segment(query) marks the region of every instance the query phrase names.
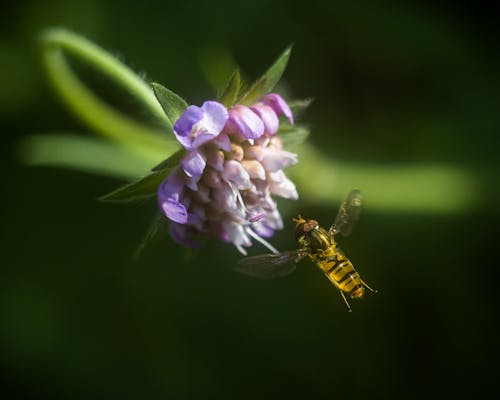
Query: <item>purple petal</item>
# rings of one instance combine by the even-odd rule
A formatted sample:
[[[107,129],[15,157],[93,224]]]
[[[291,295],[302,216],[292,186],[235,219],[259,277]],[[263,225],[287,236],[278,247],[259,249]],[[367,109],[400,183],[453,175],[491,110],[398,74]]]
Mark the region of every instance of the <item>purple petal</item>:
[[[277,115],[283,114],[290,122],[293,126],[294,122],[293,115],[288,105],[281,96],[275,93],[271,93],[262,98],[262,102],[268,105],[275,111]]]
[[[160,185],[158,188],[158,197],[160,202],[164,201],[174,196],[178,199],[182,193],[184,185],[184,178],[182,172],[179,168],[176,168]]]
[[[208,101],[203,104],[201,108],[193,105],[188,107],[181,115],[174,125],[174,132],[178,140],[186,149],[191,150],[200,146],[216,137],[223,129],[228,119],[228,111],[222,104],[212,101]]]
[[[206,165],[206,161],[203,155],[197,151],[193,151],[187,153],[181,160],[181,164],[185,173],[188,177],[197,178],[201,176]]]
[[[238,207],[236,194],[234,190],[232,190],[228,183],[225,182],[211,192],[214,199],[214,204],[219,211],[223,212],[231,212],[235,211]]]
[[[278,210],[276,204],[273,210],[273,211],[267,214],[265,220],[262,222],[272,229],[277,230],[279,230],[283,229],[283,221],[281,216]]]
[[[215,228],[214,233],[219,239],[220,240],[227,243],[230,243],[230,239],[228,234],[227,233],[223,228],[222,225],[219,225]]]
[[[215,139],[223,129],[229,116],[226,108],[221,104],[214,101],[206,101],[201,107],[204,113],[202,120],[197,123],[193,128],[195,131],[192,147],[197,148],[209,141]]]
[[[171,237],[178,243],[182,244],[186,244],[187,234],[187,226],[176,223],[170,223],[169,228],[169,232]]]
[[[161,206],[162,210],[167,217],[171,220],[178,223],[182,224],[186,224],[188,219],[188,214],[185,206],[173,198],[162,201]]]
[[[215,135],[211,133],[200,133],[196,136],[195,136],[193,140],[191,145],[192,149],[196,149],[198,148],[215,137]]]
[[[189,238],[188,230],[190,229],[188,226],[175,223],[170,223],[169,230],[170,235],[173,240],[182,245],[193,247],[199,247],[200,243],[193,240]]]
[[[248,220],[253,223],[258,221],[265,217],[267,213],[264,211],[257,213],[250,216]]]
[[[232,145],[231,147],[231,142],[229,138],[226,133],[220,133],[213,141],[219,148],[225,151],[231,151]]]
[[[195,225],[197,228],[201,228],[202,219],[201,218],[198,214],[194,213],[188,213],[187,220],[187,224],[191,225]]]
[[[226,107],[219,103],[214,101],[207,101],[203,103],[202,108],[204,112],[204,117],[200,124],[205,128],[207,133],[214,135],[218,135],[223,129],[228,119],[229,115]]]
[[[211,149],[207,149],[205,153],[207,158],[207,164],[211,166],[213,168],[218,171],[223,171],[224,155],[221,150]]]
[[[237,223],[230,220],[223,220],[223,228],[229,237],[229,240],[236,246],[251,246],[251,241],[247,235],[242,225]]]
[[[256,113],[252,111],[249,107],[241,105],[237,105],[229,111],[230,130],[241,132],[246,139],[256,139],[263,135],[265,129],[264,125],[262,121]]]
[[[188,219],[187,224],[193,226],[198,232],[202,232],[204,227],[204,223],[206,219],[206,208],[199,204],[194,204],[190,207],[190,211],[188,214]]]
[[[192,190],[193,191],[197,191],[198,189],[198,181],[199,181],[201,177],[186,177],[185,184],[185,186]]]
[[[273,236],[274,232],[275,231],[266,224],[261,222],[256,222],[252,224],[252,228],[258,235],[262,237],[269,238]]]
[[[237,188],[241,190],[250,189],[252,185],[250,179],[248,172],[244,169],[240,162],[233,160],[228,160],[224,162],[224,169],[222,173],[222,176],[225,180],[230,181],[235,184]]]
[[[262,193],[261,201],[261,205],[264,209],[269,210],[276,210],[277,206],[276,202],[272,199],[271,194],[270,187],[266,192]],[[267,217],[266,215],[266,220],[270,219],[269,218],[269,214]]]
[[[199,107],[191,105],[184,111],[174,125],[174,133],[179,142],[187,149],[190,150],[192,143],[190,136],[194,126],[196,124],[203,119],[204,115],[204,111]]]
[[[268,134],[273,135],[278,131],[279,127],[279,120],[274,110],[269,106],[263,103],[259,102],[250,108],[260,117],[264,124],[265,130]]]

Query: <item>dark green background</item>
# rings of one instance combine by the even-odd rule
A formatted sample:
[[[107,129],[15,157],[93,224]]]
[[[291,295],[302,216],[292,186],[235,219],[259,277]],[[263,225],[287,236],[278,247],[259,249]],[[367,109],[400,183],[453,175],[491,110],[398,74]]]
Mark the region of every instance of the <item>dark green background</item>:
[[[55,0],[21,1],[0,7],[0,115],[2,122],[1,170],[2,174],[0,300],[0,360],[5,398],[272,398],[422,398],[483,396],[497,392],[498,362],[497,174],[499,142],[498,11],[484,2],[334,2],[308,1],[293,5],[288,2],[160,2]],[[305,262],[291,278],[269,282],[253,281],[231,272],[239,256],[233,247],[213,242],[187,263],[182,249],[163,236],[135,264],[129,259],[155,210],[155,201],[131,206],[106,205],[93,200],[120,183],[111,179],[47,168],[25,168],[16,161],[17,142],[30,133],[86,131],[57,100],[45,80],[36,53],[36,33],[52,24],[74,29],[114,52],[121,54],[128,64],[197,103],[213,95],[200,66],[216,64],[226,49],[252,78],[258,76],[289,42],[296,42],[285,78],[295,96],[316,98],[305,120],[313,127],[311,142],[336,159],[382,165],[435,162],[467,169],[477,178],[477,205],[461,214],[400,214],[366,209],[353,236],[341,244],[368,283],[380,290],[353,305],[354,312],[349,314],[333,286],[316,270]],[[300,201],[290,208],[329,224],[339,204],[319,209]],[[281,249],[293,247],[292,224],[287,220],[286,229],[272,240]]]

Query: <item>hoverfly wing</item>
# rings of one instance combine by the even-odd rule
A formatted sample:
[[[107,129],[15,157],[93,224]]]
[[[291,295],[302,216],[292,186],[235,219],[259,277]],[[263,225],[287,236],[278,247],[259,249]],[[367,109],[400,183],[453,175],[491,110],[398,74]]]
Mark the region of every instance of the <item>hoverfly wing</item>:
[[[277,278],[286,276],[292,273],[296,267],[296,263],[302,259],[307,254],[299,249],[294,251],[289,251],[273,254],[264,254],[246,257],[240,260],[237,264],[235,268],[236,271],[249,276],[257,278],[266,279]]]
[[[357,221],[361,212],[362,206],[362,198],[360,190],[352,190],[347,196],[340,206],[339,211],[332,226],[329,230],[329,234],[332,236],[340,232],[343,236],[348,236],[351,232]]]

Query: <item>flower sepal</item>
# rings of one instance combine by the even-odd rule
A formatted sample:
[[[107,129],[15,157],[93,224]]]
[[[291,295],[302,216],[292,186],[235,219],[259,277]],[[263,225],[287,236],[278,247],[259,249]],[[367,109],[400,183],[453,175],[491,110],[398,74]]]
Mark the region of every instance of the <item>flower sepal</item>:
[[[174,124],[178,119],[181,114],[185,111],[188,106],[185,100],[175,93],[158,83],[154,82],[151,85],[155,96],[162,108],[165,113],[171,124],[170,128],[173,129]]]
[[[281,54],[277,59],[259,79],[252,84],[248,90],[241,95],[237,103],[245,105],[250,105],[256,102],[270,92],[278,82],[286,68],[291,52],[293,46],[289,45]]]
[[[222,92],[218,97],[218,101],[227,107],[231,107],[236,104],[237,99],[242,85],[240,74],[238,69],[236,69],[231,76],[225,88]]]
[[[296,120],[298,116],[299,117],[307,110],[314,100],[313,98],[303,98],[305,99],[300,99],[296,100],[288,101],[288,105],[291,110],[294,117]]]
[[[280,126],[279,133],[282,143],[284,147],[290,147],[297,146],[303,143],[309,137],[310,131],[307,126],[299,125],[292,126],[288,124],[284,124]]]
[[[122,186],[107,194],[99,197],[99,200],[104,202],[123,203],[128,203],[142,200],[156,195],[159,184],[164,181],[173,170],[179,163],[180,159],[185,155],[185,150],[181,149],[165,160],[153,168],[151,173],[127,184]]]

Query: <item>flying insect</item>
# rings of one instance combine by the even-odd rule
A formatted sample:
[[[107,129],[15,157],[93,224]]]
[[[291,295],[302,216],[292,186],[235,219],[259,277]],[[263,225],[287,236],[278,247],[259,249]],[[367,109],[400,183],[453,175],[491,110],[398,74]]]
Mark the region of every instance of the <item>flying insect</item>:
[[[295,235],[298,245],[296,250],[245,257],[238,262],[235,268],[238,272],[254,277],[265,279],[283,277],[292,273],[296,269],[296,264],[306,256],[318,266],[341,294],[349,310],[352,311],[346,295],[353,299],[360,299],[364,296],[365,288],[373,292],[377,292],[364,282],[352,264],[338,247],[334,237],[339,233],[343,236],[348,236],[351,232],[360,215],[362,204],[362,197],[359,190],[352,190],[342,203],[332,226],[327,230],[321,227],[316,220],[299,217],[292,219],[296,223],[295,230]]]

